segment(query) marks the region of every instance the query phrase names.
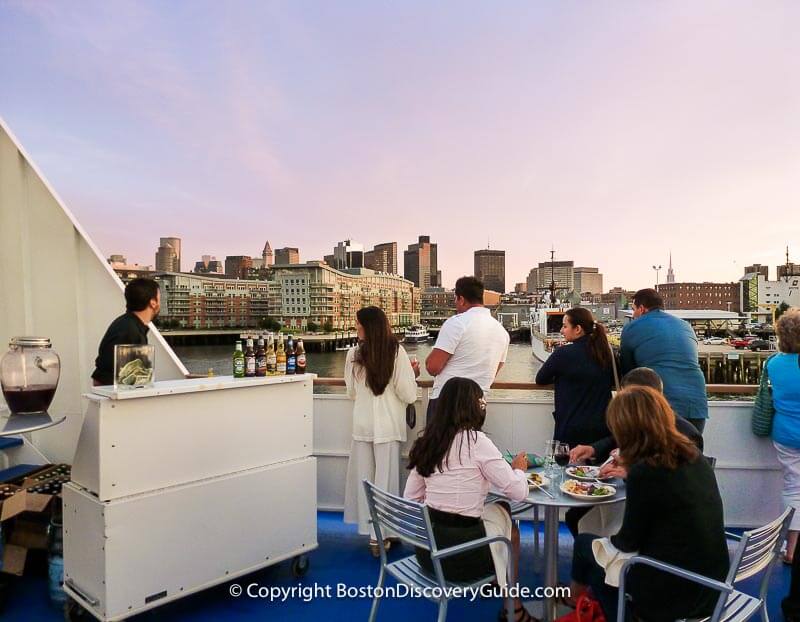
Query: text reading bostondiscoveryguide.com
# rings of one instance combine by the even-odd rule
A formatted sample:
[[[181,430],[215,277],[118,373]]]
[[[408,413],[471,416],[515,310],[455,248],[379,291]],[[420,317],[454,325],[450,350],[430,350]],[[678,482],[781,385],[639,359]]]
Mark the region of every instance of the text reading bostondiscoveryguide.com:
[[[525,600],[548,598],[570,598],[570,588],[565,586],[531,588],[527,586],[515,586],[503,588],[488,584],[475,587],[421,588],[404,585],[397,585],[381,587],[373,586],[352,586],[342,583],[331,585],[310,584],[284,587],[278,586],[263,586],[257,583],[243,585],[235,583],[229,586],[229,594],[236,598],[243,597],[266,600],[272,602],[285,602],[289,600],[297,600],[308,602],[318,599],[372,599],[376,597],[385,598],[421,598],[438,600],[443,596],[449,599],[468,598],[471,602],[481,598],[518,598]]]

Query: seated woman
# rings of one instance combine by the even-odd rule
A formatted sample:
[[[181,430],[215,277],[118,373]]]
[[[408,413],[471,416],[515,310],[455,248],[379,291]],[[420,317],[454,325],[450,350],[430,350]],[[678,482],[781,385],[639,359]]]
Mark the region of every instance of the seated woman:
[[[608,407],[607,422],[620,449],[619,458],[627,470],[626,505],[622,527],[610,542],[622,552],[635,552],[722,581],[728,572],[729,560],[724,532],[722,503],[713,470],[694,444],[676,430],[675,415],[665,398],[651,387],[631,386],[619,392]],[[709,616],[713,611],[719,592],[645,566],[636,566],[628,572],[626,590],[633,600],[629,606],[640,619],[648,621],[670,620]],[[617,613],[617,590],[604,583],[604,571],[595,561],[592,551],[592,542],[597,536],[582,534],[576,538],[573,557],[572,580],[572,596],[576,598],[590,585],[608,620],[615,620]]]
[[[514,561],[507,560],[507,548],[500,542],[442,560],[443,574],[451,581],[473,581],[495,573],[499,586],[505,586],[508,563],[513,563],[515,577],[519,554],[519,534],[512,521],[507,507],[494,503],[484,505],[491,484],[501,493],[512,500],[521,501],[528,495],[528,485],[525,473],[528,463],[525,453],[517,454],[510,467],[498,449],[481,430],[485,420],[485,404],[480,386],[470,379],[456,377],[446,381],[436,403],[436,415],[413,446],[409,455],[409,474],[404,493],[404,497],[426,504],[429,509],[436,543],[439,548],[446,548],[487,536],[503,535],[512,541]],[[417,549],[416,554],[421,566],[432,573],[433,567],[428,550]],[[529,622],[533,619],[517,600],[515,606],[517,622]]]

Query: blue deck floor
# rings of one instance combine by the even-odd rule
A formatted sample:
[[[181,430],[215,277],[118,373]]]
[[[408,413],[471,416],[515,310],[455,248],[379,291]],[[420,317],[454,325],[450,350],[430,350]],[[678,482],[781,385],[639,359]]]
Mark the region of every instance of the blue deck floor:
[[[378,562],[369,555],[364,539],[357,535],[353,526],[343,524],[341,513],[319,512],[319,548],[310,555],[311,568],[303,580],[294,579],[287,562],[151,611],[131,619],[183,621],[256,620],[268,619],[300,621],[339,620],[367,620],[371,602],[365,598],[345,598],[315,599],[308,603],[294,598],[282,603],[244,597],[234,598],[229,594],[230,583],[255,584],[266,586],[329,585],[334,593],[339,583],[352,587],[373,586],[378,576]],[[14,583],[2,620],[13,622],[54,622],[63,620],[63,614],[48,603],[46,580],[42,577],[31,577]],[[383,600],[378,617],[379,621],[435,620],[436,607],[430,601],[406,599]],[[448,619],[463,621],[495,621],[501,602],[495,599],[484,599],[472,603],[465,600],[451,602]],[[788,590],[790,569],[782,564],[773,574],[770,587],[769,612],[773,621],[781,620],[780,601]],[[533,586],[540,585],[540,578],[533,568],[533,533],[530,524],[523,524],[522,583]],[[563,525],[560,540],[560,573],[562,581],[568,582],[572,540]],[[756,593],[757,588],[752,580],[741,585],[744,591]],[[392,556],[407,555],[408,548],[396,547],[391,551]]]

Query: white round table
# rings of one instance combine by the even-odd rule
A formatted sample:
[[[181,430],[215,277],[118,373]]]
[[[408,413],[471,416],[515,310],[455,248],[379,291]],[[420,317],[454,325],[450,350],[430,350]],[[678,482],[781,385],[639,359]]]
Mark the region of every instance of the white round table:
[[[559,512],[561,508],[591,507],[597,505],[609,505],[623,502],[626,497],[624,480],[614,478],[606,482],[617,490],[613,497],[595,501],[583,500],[572,497],[562,492],[559,487],[551,483],[546,489],[555,498],[552,498],[541,490],[532,487],[525,501],[545,508],[544,547],[544,587],[557,588],[558,580],[558,552]],[[546,622],[553,622],[556,618],[556,609],[557,603],[555,597],[549,597],[541,601],[541,605],[534,604],[536,609],[542,606],[543,611],[530,611]],[[540,468],[533,471],[541,471]]]
[[[21,415],[23,414],[13,415],[4,408],[0,407],[0,437],[15,435],[36,431],[62,423],[67,417],[63,415],[55,416],[46,412],[33,414]]]

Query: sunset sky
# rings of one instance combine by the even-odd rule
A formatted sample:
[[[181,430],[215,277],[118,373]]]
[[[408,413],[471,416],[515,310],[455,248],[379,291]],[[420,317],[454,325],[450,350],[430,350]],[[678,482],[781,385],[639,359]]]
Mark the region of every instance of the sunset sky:
[[[367,245],[396,240],[401,251],[423,233],[437,242],[445,286],[472,270],[472,252],[487,245],[505,250],[508,289],[555,248],[557,257],[600,268],[607,286],[644,287],[654,283],[653,263],[667,264],[671,249],[677,280],[736,280],[749,263],[770,264],[771,279],[788,243],[794,262],[800,259],[800,2],[793,1],[439,2],[323,1],[249,2],[61,2],[0,0],[0,115],[105,254],[122,253],[132,262],[153,264],[159,236],[182,237],[184,270],[202,255],[259,255],[267,238],[274,247],[299,246],[302,260],[319,258],[348,237]]]

